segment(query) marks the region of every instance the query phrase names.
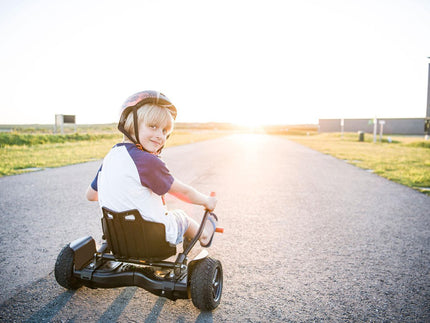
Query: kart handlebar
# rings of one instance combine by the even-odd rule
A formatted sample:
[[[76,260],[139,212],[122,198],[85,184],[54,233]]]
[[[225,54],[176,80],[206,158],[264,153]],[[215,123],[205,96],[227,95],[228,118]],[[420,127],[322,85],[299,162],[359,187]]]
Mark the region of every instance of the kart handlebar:
[[[205,212],[204,214],[197,233],[195,236],[184,251],[183,252],[186,256],[194,246],[195,244],[199,239],[204,229],[204,225],[207,219],[207,218],[211,212],[207,209],[205,207]],[[224,233],[224,228],[220,227],[216,227],[215,232],[220,233]],[[215,192],[211,192],[210,195],[211,197],[215,197],[216,195],[216,193]]]
[[[216,227],[215,232],[220,233],[224,233],[224,228],[220,227]],[[213,192],[213,190],[210,194],[211,197],[215,197],[216,196],[216,192]],[[203,225],[203,222],[202,223]]]

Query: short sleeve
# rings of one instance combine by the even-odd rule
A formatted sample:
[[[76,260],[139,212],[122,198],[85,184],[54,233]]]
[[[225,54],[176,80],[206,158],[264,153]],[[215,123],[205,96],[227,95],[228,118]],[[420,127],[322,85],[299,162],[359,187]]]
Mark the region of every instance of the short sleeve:
[[[102,165],[101,165],[95,177],[91,183],[91,188],[96,191],[98,191],[98,187],[97,184],[98,180],[98,176],[102,168]]]
[[[163,195],[167,193],[170,189],[174,179],[170,172],[163,161],[158,157],[154,155],[147,152],[142,152],[136,148],[129,152],[137,168],[139,174],[140,180],[142,185],[149,188],[155,193],[159,195]]]

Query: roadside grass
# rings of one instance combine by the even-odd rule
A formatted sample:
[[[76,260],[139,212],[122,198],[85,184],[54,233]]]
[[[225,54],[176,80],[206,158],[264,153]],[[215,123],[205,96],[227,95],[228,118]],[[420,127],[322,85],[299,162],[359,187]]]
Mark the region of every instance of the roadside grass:
[[[63,129],[63,134],[73,134],[76,132],[79,134],[95,133],[99,134],[103,133],[107,133],[114,134],[118,124],[112,123],[110,124],[81,124],[77,125],[71,124],[64,124]],[[22,125],[0,124],[0,132],[5,133],[35,134],[53,134],[54,129],[53,125],[43,124],[30,124]],[[58,129],[58,133],[61,131]]]
[[[11,146],[31,146],[43,144],[67,143],[71,142],[88,141],[97,141],[101,139],[111,139],[119,136],[116,134],[82,134],[78,133],[61,135],[43,134],[31,134],[12,132],[14,133],[0,133],[0,147]]]
[[[27,138],[27,143],[23,145],[21,140],[17,140],[15,144],[4,144],[0,145],[0,176],[4,176],[18,174],[37,170],[45,168],[58,167],[67,165],[102,159],[114,144],[122,141],[122,134],[111,134],[84,136],[86,135],[70,135],[81,139],[79,140],[63,140],[60,135],[42,135],[43,136],[60,137],[39,142],[40,137],[35,139]],[[199,141],[212,139],[229,134],[229,132],[223,131],[193,130],[176,130],[172,135],[167,142],[166,147],[176,146]],[[41,135],[34,135],[26,134],[22,136],[33,136],[37,137]],[[51,143],[49,140],[58,140],[58,142]]]
[[[408,186],[426,194],[430,195],[430,142],[418,137],[410,136],[390,136],[391,143],[385,136],[381,142],[373,143],[373,136],[366,133],[364,142],[359,142],[357,133],[347,133],[342,136],[338,133],[326,133],[306,136],[287,136],[290,139],[320,152],[331,155],[361,168],[366,169],[390,180]]]
[[[49,144],[40,144],[28,146],[6,146],[0,148],[1,161],[0,164],[0,176],[11,175],[32,171],[45,168],[57,167],[94,160],[101,159],[108,151],[111,146],[117,141],[113,139],[101,139],[97,141],[84,141]]]

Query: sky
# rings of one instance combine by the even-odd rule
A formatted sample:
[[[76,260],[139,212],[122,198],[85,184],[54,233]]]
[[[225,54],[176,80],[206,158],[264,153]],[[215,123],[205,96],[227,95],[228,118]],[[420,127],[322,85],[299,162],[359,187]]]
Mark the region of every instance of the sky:
[[[426,115],[430,54],[430,0],[221,0],[214,1],[194,0],[73,0],[0,0],[0,124],[53,124],[55,114],[73,114],[78,124],[112,123],[118,121],[120,105],[133,93],[148,89],[162,91],[178,108],[178,122],[228,122],[253,125],[317,123],[319,118],[420,118]]]

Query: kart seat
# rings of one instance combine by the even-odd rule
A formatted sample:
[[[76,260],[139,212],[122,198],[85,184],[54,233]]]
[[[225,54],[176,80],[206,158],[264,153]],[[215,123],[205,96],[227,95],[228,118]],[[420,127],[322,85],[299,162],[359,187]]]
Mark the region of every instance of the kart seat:
[[[176,246],[172,245],[165,240],[165,228],[164,224],[144,220],[137,209],[121,212],[116,212],[102,206],[102,226],[104,237],[107,241],[108,245],[114,256],[118,259],[138,259],[156,261],[163,260],[176,254]]]

